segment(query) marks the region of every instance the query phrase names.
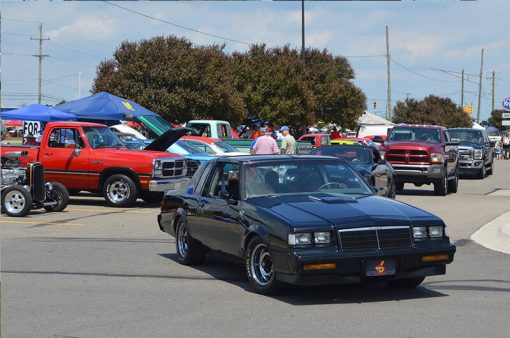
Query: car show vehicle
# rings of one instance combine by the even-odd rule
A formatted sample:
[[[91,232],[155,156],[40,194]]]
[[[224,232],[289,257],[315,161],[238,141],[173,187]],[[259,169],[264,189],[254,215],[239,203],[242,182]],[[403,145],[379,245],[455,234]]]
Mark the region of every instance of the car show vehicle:
[[[447,264],[452,262],[456,248],[450,242],[445,230],[445,224],[440,218],[418,208],[390,199],[377,196],[361,176],[345,162],[333,157],[315,156],[259,155],[216,159],[203,164],[184,190],[165,192],[158,220],[160,229],[176,238],[177,261],[186,265],[201,264],[209,251],[244,265],[250,285],[257,293],[270,294],[277,293],[285,283],[307,285],[354,283],[370,281],[382,281],[393,287],[415,288],[428,276],[445,274]]]
[[[377,145],[371,140],[367,138],[366,138],[346,137],[348,138],[339,138],[331,140],[331,144],[334,145],[338,145],[342,144],[347,145],[354,145],[356,144],[369,146],[377,149]]]
[[[235,148],[222,140],[218,138],[213,138],[194,136],[183,136],[180,140],[185,142],[191,146],[200,150],[201,151],[210,155],[225,156],[232,156],[247,155],[243,152],[240,152]]]
[[[302,141],[309,142],[311,143],[313,147],[318,147],[331,144],[331,139],[329,134],[304,134],[298,138],[298,141]]]
[[[12,217],[24,217],[33,209],[43,208],[47,211],[53,211],[58,212],[62,211],[67,207],[69,200],[69,194],[65,186],[57,182],[50,182],[46,183],[43,164],[36,162],[31,162],[22,168],[20,158],[28,156],[27,151],[18,151],[16,152],[6,152],[2,154],[1,159],[0,179],[1,205],[2,212]]]
[[[383,159],[377,149],[362,145],[332,145],[319,147],[313,150],[309,155],[319,155],[336,157],[349,163],[365,178],[368,183],[377,189],[377,194],[386,197],[395,198],[396,194],[396,184],[392,166]]]
[[[452,128],[448,130],[450,137],[460,140],[459,151],[459,172],[461,175],[474,174],[480,179],[484,179],[488,175],[492,175],[494,170],[494,150],[495,142],[490,141],[486,130],[467,128]]]
[[[139,196],[147,202],[161,201],[164,190],[171,189],[176,189],[186,186],[188,179],[186,161],[182,156],[165,152],[169,145],[181,137],[188,130],[182,129],[170,130],[154,141],[143,150],[128,150],[119,139],[106,125],[82,122],[51,122],[46,125],[40,146],[18,146],[8,145],[2,146],[1,152],[24,151],[28,153],[26,162],[37,161],[44,165],[46,177],[51,181],[59,182],[72,191],[88,191],[101,193],[109,205],[122,207],[132,205]]]
[[[456,193],[458,188],[459,169],[458,165],[459,161],[458,150],[459,140],[451,138],[447,129],[441,126],[421,125],[395,125],[391,130],[381,151],[384,157],[392,166],[395,171],[397,191],[403,190],[405,183],[412,183],[419,187],[425,184],[433,184],[435,195],[445,196],[450,192]]]

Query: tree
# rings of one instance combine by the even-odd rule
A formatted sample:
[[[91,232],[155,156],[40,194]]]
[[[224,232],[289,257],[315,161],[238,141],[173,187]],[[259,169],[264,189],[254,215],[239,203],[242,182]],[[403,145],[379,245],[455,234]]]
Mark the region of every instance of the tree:
[[[502,123],[502,114],[504,113],[508,113],[508,111],[503,110],[499,109],[495,109],[497,110],[492,111],[490,116],[488,120],[489,125],[499,129],[501,131],[505,130],[509,127],[507,126],[503,126]]]
[[[93,87],[93,93],[104,91],[132,100],[157,113],[170,121],[184,122],[194,118],[219,119],[227,119],[234,123],[242,121],[247,116],[242,96],[232,85],[232,74],[229,65],[229,59],[223,52],[224,45],[195,46],[187,39],[170,36],[168,37],[156,37],[138,42],[123,42],[115,52],[112,59],[99,63]]]
[[[472,127],[472,121],[468,114],[467,114],[449,98],[444,98],[433,95],[429,95],[422,100],[417,100],[412,98],[408,98],[404,101],[399,101],[394,108],[393,113],[393,123],[424,124],[440,125],[448,128],[457,127]]]

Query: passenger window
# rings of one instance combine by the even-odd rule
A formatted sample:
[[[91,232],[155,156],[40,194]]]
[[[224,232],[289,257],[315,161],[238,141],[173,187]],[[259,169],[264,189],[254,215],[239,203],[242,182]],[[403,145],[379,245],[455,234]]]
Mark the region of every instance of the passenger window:
[[[54,148],[75,148],[77,144],[80,148],[84,148],[84,143],[77,129],[67,128],[63,128],[59,129],[55,129],[51,132],[48,144],[49,147]]]
[[[212,165],[212,163],[207,163],[203,165],[203,169],[201,168],[198,169],[202,171],[202,173],[198,181],[195,188],[195,193],[199,195],[201,195],[208,175],[209,170]]]
[[[218,163],[213,175],[212,175],[208,185],[207,189],[204,190],[204,195],[210,197],[218,197],[220,191],[225,190],[228,192],[232,199],[238,200],[240,195],[239,194],[239,165],[236,163]]]

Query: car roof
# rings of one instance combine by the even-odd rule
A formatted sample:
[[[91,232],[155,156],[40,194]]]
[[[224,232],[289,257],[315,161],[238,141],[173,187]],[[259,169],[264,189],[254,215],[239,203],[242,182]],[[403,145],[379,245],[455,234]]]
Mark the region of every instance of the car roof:
[[[67,125],[71,126],[90,127],[108,127],[104,124],[102,124],[90,122],[68,121],[56,121],[54,122],[48,122],[47,127],[52,127],[50,126],[58,125],[67,126]]]
[[[445,127],[436,125],[429,125],[411,124],[396,124],[398,125],[394,125],[393,128],[404,128],[408,127],[413,128],[434,129],[446,129]]]

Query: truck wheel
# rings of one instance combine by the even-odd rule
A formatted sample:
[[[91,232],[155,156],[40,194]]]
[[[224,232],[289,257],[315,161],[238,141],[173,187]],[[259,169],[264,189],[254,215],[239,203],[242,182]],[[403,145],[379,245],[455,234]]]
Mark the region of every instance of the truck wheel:
[[[116,174],[109,177],[105,182],[103,186],[103,195],[108,205],[118,207],[125,207],[130,206],[134,204],[138,196],[138,190],[135,184],[132,179],[125,175],[121,174]]]
[[[202,264],[204,260],[206,252],[202,244],[196,240],[192,238],[188,231],[187,223],[180,218],[178,218],[176,226],[176,251],[179,263],[186,265],[195,265]]]
[[[457,169],[455,172],[455,177],[452,179],[448,181],[448,192],[455,193],[457,193],[458,189],[458,184],[459,174]]]
[[[141,193],[141,197],[146,203],[151,204],[157,204],[155,203],[161,204],[161,201],[162,203],[164,193],[156,192],[146,192],[142,194]]]
[[[494,160],[492,159],[490,167],[491,168],[486,171],[487,175],[493,175],[494,171]]]
[[[388,195],[387,197],[394,199],[396,198],[396,184],[394,180],[390,183],[390,185]]]
[[[414,288],[418,286],[424,281],[425,277],[418,277],[414,278],[402,279],[388,281],[385,283],[389,286],[393,288],[407,288],[409,289]]]
[[[27,190],[20,186],[9,186],[2,191],[1,204],[2,211],[5,212],[8,216],[15,217],[22,217],[26,216],[32,207],[32,198],[30,194]]]
[[[477,178],[480,179],[484,179],[486,176],[486,168],[484,164],[482,164],[482,166],[477,174]]]
[[[48,197],[55,200],[57,203],[57,205],[51,206],[45,206],[44,209],[50,212],[59,212],[64,210],[67,206],[69,202],[69,194],[67,188],[62,184],[58,182],[51,182],[53,189],[48,192]]]
[[[439,196],[446,196],[448,193],[448,182],[446,172],[443,177],[444,178],[442,178],[434,183],[434,193]]]
[[[396,182],[396,191],[399,192],[403,191],[404,189],[404,182]]]

